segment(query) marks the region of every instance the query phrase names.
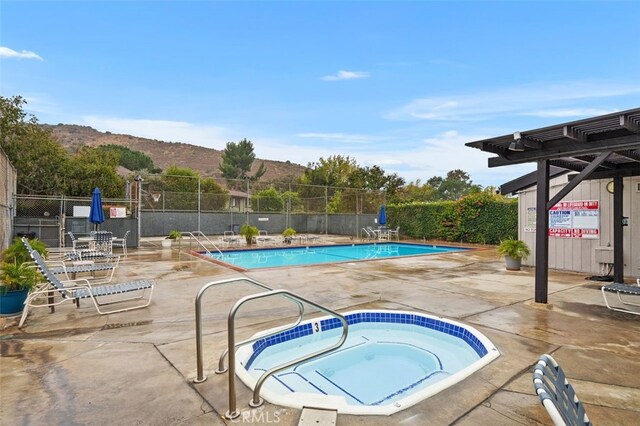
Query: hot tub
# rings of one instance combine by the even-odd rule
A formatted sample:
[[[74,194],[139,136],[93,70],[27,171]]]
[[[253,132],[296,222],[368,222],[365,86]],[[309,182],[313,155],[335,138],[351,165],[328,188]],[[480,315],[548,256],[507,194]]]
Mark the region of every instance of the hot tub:
[[[304,406],[335,409],[340,413],[364,415],[389,415],[415,404],[466,378],[499,356],[498,350],[482,333],[465,324],[425,314],[405,311],[361,310],[344,313],[349,325],[348,338],[342,347],[333,352],[278,373],[268,379],[262,388],[261,396],[271,403],[300,409]],[[294,329],[259,340],[237,350],[237,374],[246,385],[253,389],[257,380],[266,370],[290,360],[329,346],[339,339],[342,329],[338,318],[325,317],[303,322]],[[273,328],[259,334],[266,335],[273,333]]]

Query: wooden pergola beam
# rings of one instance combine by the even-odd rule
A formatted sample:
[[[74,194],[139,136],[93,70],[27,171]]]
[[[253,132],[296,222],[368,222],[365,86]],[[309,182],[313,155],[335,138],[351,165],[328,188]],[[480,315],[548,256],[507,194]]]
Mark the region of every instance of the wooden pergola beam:
[[[630,118],[626,115],[620,115],[620,125],[626,129],[632,132],[636,133],[640,133],[640,124],[629,119]]]
[[[640,162],[640,155],[637,151],[631,150],[622,150],[620,151],[615,151],[616,154],[624,157],[633,161]]]
[[[640,137],[637,135],[629,135],[610,139],[604,139],[587,143],[581,143],[564,139],[549,142],[545,142],[545,149],[541,150],[529,151],[517,153],[511,153],[508,158],[494,157],[488,159],[488,167],[497,167],[526,163],[544,159],[556,159],[566,157],[573,157],[579,155],[596,154],[605,150],[613,150],[640,149]]]
[[[592,155],[585,155],[581,156],[577,156],[571,157],[578,161],[584,162],[589,164],[593,162],[596,158],[596,156]],[[605,161],[600,164],[600,168],[601,167],[609,169],[615,169],[617,165],[610,162]]]
[[[576,129],[570,126],[564,126],[563,129],[563,135],[564,137],[578,142],[583,143],[587,142],[587,138],[585,134],[576,130]]]

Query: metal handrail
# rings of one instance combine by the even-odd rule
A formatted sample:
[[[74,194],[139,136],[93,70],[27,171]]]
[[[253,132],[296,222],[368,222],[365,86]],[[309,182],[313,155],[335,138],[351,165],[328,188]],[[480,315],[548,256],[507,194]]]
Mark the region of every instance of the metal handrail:
[[[197,374],[193,382],[198,383],[204,382],[207,378],[203,372],[202,327],[202,321],[201,300],[205,292],[211,287],[239,282],[246,282],[266,290],[273,290],[272,288],[252,279],[246,278],[238,278],[215,281],[204,285],[201,289],[196,297],[195,305],[196,305],[196,344]],[[280,329],[269,334],[254,338],[247,339],[236,344],[236,348],[243,345],[292,329],[299,325],[304,315],[304,307],[302,303],[294,299],[289,299],[294,301],[298,305],[299,311],[298,319],[294,325],[286,328]],[[221,355],[219,359],[218,368],[214,373],[218,374],[224,373],[228,370],[224,367],[224,361],[230,349],[226,348]]]
[[[211,254],[211,252],[202,242],[199,238],[200,236],[202,237],[217,250],[220,255],[222,255],[223,254],[219,248],[210,240],[206,236],[205,234],[200,231],[187,231],[182,233],[191,236],[190,243],[192,238],[193,239],[205,250],[207,254]]]
[[[281,333],[294,329],[301,323],[304,315],[304,305],[300,302],[296,300],[292,300],[297,303],[299,308],[300,312],[298,316],[298,320],[292,325],[288,327],[275,330],[271,333],[266,334],[255,337],[236,343],[235,346],[236,349],[241,346]],[[221,355],[219,359],[218,368],[215,372],[217,374],[221,374],[226,373],[228,369],[224,365],[224,361],[229,352],[229,348],[226,348]]]
[[[334,344],[329,347],[298,358],[281,365],[273,367],[261,375],[254,388],[253,397],[249,404],[251,407],[259,407],[264,401],[259,396],[261,388],[267,378],[276,373],[285,369],[320,356],[333,351],[343,345],[346,340],[348,332],[348,324],[346,318],[339,314],[323,306],[302,297],[287,290],[271,290],[267,292],[246,296],[236,302],[229,313],[228,322],[228,348],[235,348],[235,315],[239,308],[245,303],[249,301],[278,295],[282,295],[292,300],[306,303],[337,318],[342,322],[343,332],[339,340]],[[225,417],[229,419],[234,419],[241,414],[237,408],[235,386],[235,349],[229,352],[229,410],[225,413]]]
[[[194,381],[196,383],[204,382],[207,378],[204,374],[203,364],[202,331],[202,316],[201,301],[204,294],[209,288],[239,282],[244,282],[256,286],[265,290],[273,290],[272,288],[250,278],[246,277],[237,278],[214,281],[206,284],[199,290],[195,300],[195,315],[196,337],[196,352],[197,372]]]

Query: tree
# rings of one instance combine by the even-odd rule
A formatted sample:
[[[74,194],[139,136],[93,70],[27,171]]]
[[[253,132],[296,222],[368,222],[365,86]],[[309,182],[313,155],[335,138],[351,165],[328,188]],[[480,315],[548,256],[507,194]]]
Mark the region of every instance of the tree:
[[[223,177],[229,181],[248,179],[254,181],[258,180],[266,171],[263,161],[257,170],[251,177],[249,174],[255,158],[253,143],[246,139],[246,138],[237,143],[233,142],[227,142],[225,149],[222,153],[222,162],[219,167]]]
[[[117,174],[118,159],[116,153],[108,153],[95,148],[87,147],[83,147],[76,155],[69,160],[67,167],[68,174],[67,178],[66,193],[71,196],[91,196],[92,191],[95,187],[99,187],[103,196],[107,198],[119,198],[124,196],[124,182],[122,177]]]
[[[198,187],[198,180],[199,176],[197,172],[187,167],[180,167],[172,165],[162,174],[161,179],[163,186],[163,190],[171,192],[184,192],[197,193]]]
[[[68,155],[63,149],[53,138],[50,132],[39,126],[35,117],[26,113],[22,108],[27,102],[19,96],[8,98],[0,96],[0,145],[17,171],[17,180],[18,192],[22,194],[45,194],[64,193],[66,179]]]
[[[179,167],[174,165],[169,167],[162,175],[159,182],[150,183],[150,190],[159,191],[163,190],[171,194],[166,194],[165,208],[179,210],[188,210],[197,209],[198,205],[198,181],[200,181],[200,208],[203,210],[214,211],[224,209],[228,201],[228,192],[223,188],[212,178],[201,178],[199,173],[187,167]]]
[[[102,145],[97,148],[103,152],[112,152],[118,154],[118,164],[132,171],[139,171],[144,170],[151,171],[155,169],[153,162],[149,156],[139,151],[133,150],[124,146],[111,144],[107,145]]]
[[[348,156],[344,157],[340,155],[335,155],[325,159],[321,157],[317,163],[309,163],[301,179],[301,184],[341,187],[345,187],[349,186],[349,180],[350,176],[358,167],[356,162]]]
[[[434,200],[456,200],[466,195],[481,191],[481,186],[473,184],[468,174],[462,170],[456,169],[448,172],[446,178],[435,176],[429,179],[426,183],[434,188]]]
[[[251,198],[252,207],[255,211],[268,212],[281,212],[284,208],[284,201],[281,194],[273,187],[272,187],[255,192]]]
[[[420,179],[418,179],[414,182],[411,182],[403,188],[402,193],[402,202],[427,202],[433,200],[433,195],[435,191],[431,185],[427,183],[422,184]]]

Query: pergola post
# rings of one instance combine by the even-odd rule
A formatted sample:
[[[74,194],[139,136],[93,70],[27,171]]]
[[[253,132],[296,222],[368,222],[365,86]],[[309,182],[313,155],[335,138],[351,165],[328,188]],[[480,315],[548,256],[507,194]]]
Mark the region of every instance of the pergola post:
[[[624,283],[623,238],[623,177],[618,175],[613,178],[614,185],[613,204],[613,252],[614,256],[613,271],[614,281],[620,283]]]
[[[535,303],[547,303],[548,289],[548,268],[549,260],[548,251],[549,247],[548,234],[549,225],[548,216],[549,209],[547,205],[549,198],[549,160],[537,160],[537,184],[536,207],[536,236],[535,259]]]

